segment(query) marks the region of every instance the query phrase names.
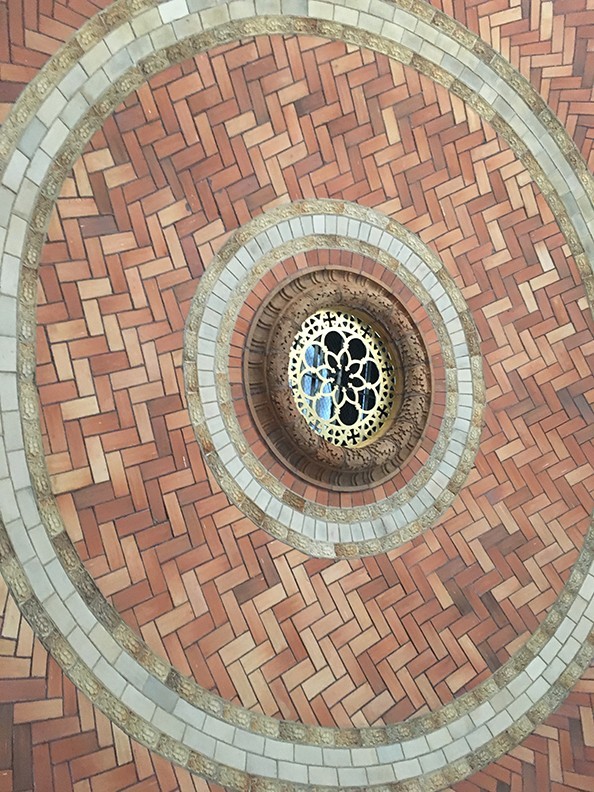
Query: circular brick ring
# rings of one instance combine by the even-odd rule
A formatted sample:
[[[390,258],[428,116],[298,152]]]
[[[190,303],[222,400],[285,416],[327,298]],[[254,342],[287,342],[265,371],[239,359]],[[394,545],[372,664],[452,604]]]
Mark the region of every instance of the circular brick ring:
[[[0,442],[0,569],[17,604],[65,673],[110,719],[137,740],[176,763],[232,789],[254,792],[323,787],[329,789],[438,790],[463,778],[515,747],[562,702],[592,657],[594,641],[594,531],[590,529],[569,580],[540,627],[503,667],[469,693],[433,712],[386,728],[330,729],[274,720],[223,701],[186,679],[149,650],[102,597],[71,546],[53,498],[42,451],[35,385],[35,320],[36,270],[51,210],[67,173],[102,120],[131,92],[153,74],[217,44],[259,34],[316,34],[381,52],[424,73],[469,104],[502,135],[535,180],[559,223],[584,283],[591,308],[594,302],[594,181],[571,138],[530,84],[503,58],[470,31],[424,2],[372,0],[362,11],[360,0],[256,0],[269,16],[255,17],[253,1],[169,0],[156,6],[154,0],[118,0],[87,23],[50,61],[21,96],[0,131],[0,253],[4,335],[0,336],[0,406],[3,426],[12,425],[10,449]]]
[[[184,365],[189,412],[203,453],[226,495],[248,516],[269,533],[311,555],[327,557],[368,555],[392,549],[428,528],[448,508],[472,467],[479,443],[484,403],[484,392],[478,335],[463,297],[439,259],[410,231],[381,213],[343,201],[311,200],[289,204],[260,216],[232,234],[200,280],[187,320]],[[438,436],[426,462],[404,488],[364,506],[324,506],[306,497],[297,497],[282,480],[262,464],[245,438],[234,410],[230,382],[223,374],[228,370],[232,331],[245,299],[265,275],[286,258],[305,251],[336,248],[368,256],[401,279],[425,309],[434,324],[446,368],[446,405]]]
[[[306,497],[320,504],[347,506],[373,503],[405,485],[413,477],[404,475],[414,466],[417,473],[439,428],[445,394],[445,370],[436,333],[422,305],[396,276],[369,258],[340,250],[312,251],[278,263],[246,298],[233,331],[229,370],[234,408],[245,438],[258,460],[286,484],[297,499]],[[393,404],[380,431],[358,446],[337,445],[310,428],[297,404],[288,377],[295,338],[314,311],[323,313],[333,306],[363,320],[384,342],[391,358]]]

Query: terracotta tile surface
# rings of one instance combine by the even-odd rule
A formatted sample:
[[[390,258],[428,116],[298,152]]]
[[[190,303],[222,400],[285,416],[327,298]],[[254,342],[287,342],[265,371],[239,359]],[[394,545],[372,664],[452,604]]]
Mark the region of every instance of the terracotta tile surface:
[[[66,184],[48,236],[41,273],[38,380],[50,467],[65,519],[85,563],[125,618],[178,667],[227,697],[274,714],[339,725],[399,719],[446,699],[489,675],[541,620],[576,557],[592,503],[592,342],[582,294],[559,232],[540,196],[512,154],[459,102],[424,79],[377,56],[318,41],[274,38],[226,48],[192,63],[166,73],[132,96],[98,136]],[[308,195],[342,197],[376,206],[405,223],[441,254],[471,306],[482,337],[489,403],[481,450],[469,484],[439,527],[389,557],[333,564],[307,559],[273,541],[230,508],[201,461],[184,409],[180,365],[183,319],[197,279],[225,234],[265,208]],[[0,789],[215,789],[129,742],[79,695],[39,646],[0,583]],[[591,89],[594,72],[591,14],[585,1],[566,2],[451,4],[439,6],[481,34],[532,79],[594,166]],[[593,670],[589,671],[559,711],[514,751],[456,790],[588,789],[594,774]],[[15,3],[0,5],[0,111],[4,116],[19,91],[62,40],[105,3]]]
[[[27,792],[34,789],[55,792],[119,792],[127,789],[136,792],[224,792],[218,785],[206,782],[173,765],[131,740],[105,718],[66,678],[31,632],[0,578],[0,791],[5,792]],[[486,770],[454,787],[459,792],[476,792],[544,789],[559,792],[563,790],[587,790],[589,781],[594,775],[594,670],[592,666],[559,710],[518,748]]]
[[[340,726],[392,722],[446,702],[496,670],[538,625],[566,579],[588,524],[592,503],[592,322],[584,308],[584,293],[555,220],[523,167],[491,131],[427,79],[380,56],[319,39],[271,37],[226,46],[159,75],[115,113],[95,136],[64,188],[51,224],[40,270],[38,380],[46,427],[46,455],[78,551],[107,597],[154,649],[210,690],[270,715]],[[342,198],[373,205],[406,224],[439,253],[468,300],[481,336],[488,402],[485,427],[475,469],[451,510],[434,529],[389,555],[357,561],[326,562],[305,557],[265,535],[226,500],[202,462],[184,406],[181,369],[184,318],[198,277],[228,232],[272,205],[308,196]],[[191,138],[198,119],[212,130],[211,152]],[[79,217],[70,208],[77,197],[86,201]],[[253,95],[259,96],[259,119],[250,109]],[[306,579],[314,595],[308,599],[301,582]],[[135,580],[126,566],[134,553]]]
[[[179,790],[185,792],[222,792],[222,788],[212,783],[208,783],[171,764],[128,738],[85,698],[64,675],[32,633],[6,589],[4,582],[0,577],[0,791],[5,792],[53,791],[58,792],[113,792],[124,789],[139,792],[155,792]]]
[[[47,60],[87,19],[109,4],[109,0],[75,0],[71,2],[64,0],[43,0],[39,3],[34,0],[7,0],[0,5],[0,121],[4,120],[12,104],[21,92]]]

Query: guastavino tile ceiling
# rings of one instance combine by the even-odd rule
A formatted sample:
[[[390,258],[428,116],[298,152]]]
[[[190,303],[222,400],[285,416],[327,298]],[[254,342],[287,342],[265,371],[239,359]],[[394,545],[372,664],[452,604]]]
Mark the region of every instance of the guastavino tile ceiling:
[[[0,14],[0,792],[56,791],[421,792],[594,791],[594,269],[594,4],[589,0],[229,0],[6,0]]]

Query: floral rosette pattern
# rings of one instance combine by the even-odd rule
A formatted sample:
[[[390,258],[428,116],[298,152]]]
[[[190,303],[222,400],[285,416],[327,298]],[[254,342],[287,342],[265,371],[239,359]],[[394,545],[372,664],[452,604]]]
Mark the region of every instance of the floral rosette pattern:
[[[333,444],[343,446],[359,446],[374,437],[386,423],[393,411],[395,390],[395,369],[390,352],[376,329],[355,315],[336,309],[315,312],[304,321],[294,339],[289,360],[289,383],[297,408],[311,429]]]

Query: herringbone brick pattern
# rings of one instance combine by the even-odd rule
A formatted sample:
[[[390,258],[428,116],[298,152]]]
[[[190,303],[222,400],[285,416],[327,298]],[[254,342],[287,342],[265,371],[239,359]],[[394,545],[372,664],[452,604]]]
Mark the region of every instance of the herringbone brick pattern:
[[[591,666],[560,709],[553,715],[517,748],[482,772],[455,786],[456,792],[502,792],[544,790],[552,792],[571,792],[575,790],[590,791],[594,777],[594,667]]]
[[[439,5],[490,41],[530,78],[565,123],[592,167],[593,163],[592,89],[594,62],[592,50],[591,13],[585,0],[573,2],[536,2],[520,5],[498,2],[473,4],[445,3]],[[594,772],[592,765],[592,733],[591,714],[593,705],[591,672],[556,715],[521,747],[469,781],[458,785],[456,789],[465,791],[526,789],[587,789]],[[5,114],[21,86],[31,77],[50,51],[46,41],[42,46],[35,34],[42,28],[41,21],[56,17],[65,9],[65,3],[53,4],[59,10],[48,10],[50,4],[20,3],[15,0],[0,7],[0,113]],[[36,666],[30,658],[43,652],[31,638],[20,639],[25,627],[15,635],[16,608],[6,623],[12,623],[8,644],[2,635],[2,649],[10,657],[1,661],[2,690],[8,698],[9,705],[24,700],[43,701],[39,691],[22,695],[4,681],[17,678],[46,687],[60,675],[51,662],[48,667]],[[111,777],[106,786],[102,786],[101,768],[77,782],[81,789],[124,789],[144,778],[145,789],[192,788],[170,775],[157,778],[143,775],[150,760],[145,752],[132,744],[132,761],[136,775]],[[73,776],[70,768],[58,777],[51,775],[46,763],[39,772],[38,756],[45,756],[62,738],[55,719],[52,725],[56,727],[39,742],[44,750],[33,751],[37,788],[69,789]],[[65,709],[67,701],[75,701],[81,712],[88,706],[83,697],[75,696],[69,683],[64,682],[53,686],[52,697],[62,701]],[[4,769],[0,770],[0,783],[9,789],[13,788],[9,768],[13,763],[4,739],[2,759]],[[588,397],[588,388],[584,387],[584,396],[576,399],[574,393],[566,393],[562,402],[566,408],[576,410],[574,422]],[[543,516],[542,525],[550,524],[559,518],[554,509],[541,512],[542,502],[533,497],[532,509]],[[19,725],[33,724],[37,725],[49,717],[46,711],[36,706]],[[529,301],[531,292],[539,307],[543,302],[543,281],[538,281],[523,291]],[[95,13],[97,3],[68,3],[68,10],[75,8],[81,17]],[[50,37],[57,41],[68,36],[73,28],[64,23],[60,28],[54,26]],[[72,759],[92,754],[94,749],[72,744]],[[24,646],[28,642],[37,648],[27,656],[16,649],[17,644]],[[549,318],[557,315],[552,305],[561,306],[562,299],[550,299]],[[120,754],[115,750],[115,761],[128,766],[126,751]],[[574,354],[581,342],[577,334],[568,341]],[[554,350],[543,344],[543,360],[548,363]],[[549,471],[556,462],[550,457],[540,464]],[[461,107],[456,100],[453,109],[458,121],[461,117]],[[552,418],[545,431],[548,441],[555,422]],[[171,774],[171,768],[153,756],[155,767],[162,765]],[[24,775],[20,787],[26,789],[31,776]],[[25,738],[16,737],[18,744],[28,746],[25,728]],[[556,433],[562,437],[569,437],[566,426]],[[71,360],[73,370],[83,370],[85,366],[74,365],[78,358]],[[195,781],[197,789],[215,788]],[[553,432],[553,446],[560,448],[557,435]],[[525,202],[526,188],[522,184],[520,194]],[[8,40],[19,42],[9,50]],[[12,714],[1,723],[13,723]],[[577,444],[582,442],[584,434],[577,434]],[[570,447],[569,460],[575,448],[575,443]],[[527,420],[527,426],[534,427],[534,421]],[[86,199],[92,196],[87,185]],[[202,240],[196,240],[196,248],[202,244]],[[73,502],[65,498],[66,507]],[[161,239],[161,252],[166,247]],[[76,389],[76,398],[83,398]],[[188,437],[185,425],[182,434]],[[71,524],[76,525],[76,520],[71,517]],[[585,379],[582,366],[580,377]],[[499,470],[492,475],[497,479]],[[516,573],[521,567],[513,566]],[[498,371],[506,371],[501,365]],[[91,736],[99,742],[99,736]]]
[[[74,688],[32,634],[0,579],[0,792],[124,792],[224,792],[217,784],[205,782],[172,765],[129,739],[115,727]],[[559,710],[518,748],[469,780],[456,785],[456,792],[500,792],[544,790],[555,792],[590,789],[589,783],[594,774],[594,667],[591,667]]]
[[[133,790],[137,792],[223,792],[219,786],[207,783],[151,753],[119,730],[72,685],[36,639],[6,589],[4,581],[0,576],[0,792],[7,792],[115,792],[121,790]]]
[[[592,332],[583,296],[556,222],[522,166],[487,127],[428,80],[381,57],[317,39],[271,37],[225,47],[162,74],[128,100],[96,136],[66,184],[50,228],[41,271],[38,359],[38,380],[52,481],[77,549],[106,596],[155,649],[211,690],[269,714],[332,725],[390,722],[439,705],[489,675],[537,626],[562,586],[588,524],[594,478],[591,464]],[[375,206],[409,226],[439,253],[469,300],[482,340],[488,401],[487,422],[476,467],[455,506],[436,528],[387,557],[338,564],[309,559],[270,539],[226,500],[204,467],[184,408],[181,369],[183,323],[198,277],[228,232],[274,204],[308,196],[344,198]]]
[[[592,7],[587,0],[564,1],[548,0],[519,4],[504,0],[491,3],[452,3],[448,0],[433,0],[432,5],[449,14],[478,34],[499,51],[532,82],[572,135],[592,170],[594,166],[594,124],[592,113],[594,74],[594,50],[592,44]]]
[[[30,0],[4,0],[0,5],[0,122],[4,120],[11,106],[23,89],[52,54],[90,17],[108,5],[110,0],[44,0],[40,3]]]

